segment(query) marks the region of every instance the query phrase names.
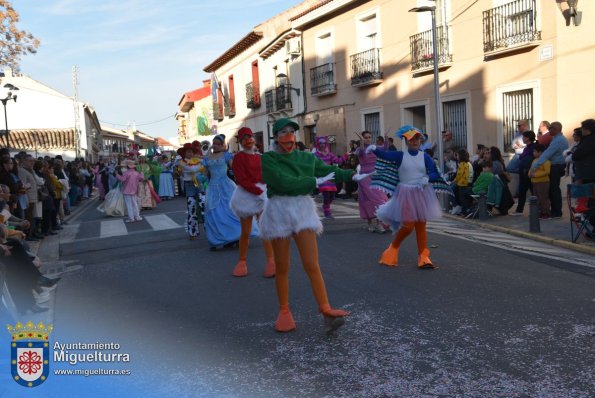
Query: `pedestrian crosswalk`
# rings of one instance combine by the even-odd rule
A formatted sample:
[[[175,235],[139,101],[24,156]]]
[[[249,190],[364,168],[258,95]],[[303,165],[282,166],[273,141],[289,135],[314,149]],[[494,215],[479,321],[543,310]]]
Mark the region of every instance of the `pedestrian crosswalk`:
[[[490,230],[451,219],[442,218],[427,223],[428,232],[500,248],[504,250],[543,257],[595,267],[594,261],[591,256],[562,248],[545,243]],[[186,211],[175,211],[166,213],[148,214],[143,214],[143,221],[131,223],[125,223],[123,218],[111,218],[65,225],[59,236],[61,244],[79,241],[114,238],[145,233],[166,231],[172,233],[178,230],[182,235],[185,227]],[[332,203],[332,208],[334,221],[330,219],[330,225],[325,219],[325,227],[340,228],[347,222],[351,225],[359,220],[359,211],[357,202],[349,200],[337,200]],[[322,203],[317,200],[317,209],[319,216],[323,220]],[[362,220],[362,229],[366,223]]]
[[[65,225],[60,234],[60,244],[89,239],[101,239],[126,236],[132,234],[147,232],[154,232],[181,229],[185,228],[185,213],[181,212],[173,212],[142,216],[143,220],[132,223],[127,223],[124,218],[112,218],[96,221],[82,222]]]

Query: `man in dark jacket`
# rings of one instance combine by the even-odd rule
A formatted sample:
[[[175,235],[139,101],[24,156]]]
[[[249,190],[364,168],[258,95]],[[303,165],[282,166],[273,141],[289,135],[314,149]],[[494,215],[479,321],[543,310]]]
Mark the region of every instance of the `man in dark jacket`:
[[[591,183],[595,183],[595,119],[587,119],[581,123],[582,137],[573,154],[572,159],[574,163],[575,171],[577,180],[582,184]]]

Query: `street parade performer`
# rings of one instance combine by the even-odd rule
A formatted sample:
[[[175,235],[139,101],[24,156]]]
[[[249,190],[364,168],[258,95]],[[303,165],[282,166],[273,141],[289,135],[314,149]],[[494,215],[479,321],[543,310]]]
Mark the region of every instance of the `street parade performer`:
[[[225,137],[222,133],[213,138],[211,147],[202,162],[209,180],[206,192],[205,213],[204,217],[206,234],[211,251],[215,251],[220,247],[232,247],[238,245],[241,234],[241,228],[240,219],[235,215],[230,206],[231,197],[237,185],[228,176],[228,171],[233,165],[233,155],[225,149]],[[254,221],[251,234],[258,237],[258,229]]]
[[[187,142],[183,147],[178,149],[177,152],[182,158],[178,163],[179,171],[183,178],[184,184],[184,190],[187,200],[187,218],[186,227],[188,234],[190,240],[194,240],[200,233],[199,228],[199,224],[203,219],[204,206],[205,198],[203,184],[206,180],[204,173],[204,167],[202,164],[202,150],[199,142],[195,140],[192,144]]]
[[[361,219],[366,220],[368,225],[368,231],[373,232],[384,233],[388,230],[382,222],[380,222],[376,216],[376,212],[379,206],[385,203],[388,199],[387,194],[381,190],[372,188],[371,183],[373,178],[363,178],[358,181],[358,206]],[[377,158],[373,153],[366,153],[365,149],[372,144],[372,133],[368,131],[363,131],[360,136],[360,146],[355,150],[359,163],[357,170],[359,174],[373,174]],[[392,190],[388,193],[392,194]]]
[[[310,194],[313,189],[327,181],[334,179],[340,182],[350,179],[353,171],[327,165],[310,153],[296,150],[296,138],[295,133],[299,128],[298,124],[288,119],[283,118],[276,121],[273,126],[275,149],[262,155],[262,169],[263,179],[267,186],[268,198],[259,222],[261,239],[272,239],[276,268],[276,287],[280,309],[274,328],[280,332],[288,332],[297,328],[289,307],[289,285],[288,276],[290,261],[290,241],[292,236],[297,246],[304,268],[310,280],[315,298],[324,317],[327,333],[331,333],[345,323],[343,317],[349,314],[347,311],[332,309],[329,303],[325,286],[318,260],[317,234],[321,234],[323,227],[317,214],[315,204]]]
[[[253,132],[248,127],[242,127],[238,132],[236,137],[243,150],[233,156],[232,168],[237,186],[231,197],[230,206],[233,212],[240,218],[241,232],[239,243],[240,258],[232,274],[237,277],[247,276],[247,254],[249,242],[254,217],[259,217],[263,210],[266,199],[266,193],[261,187],[265,189],[262,178],[261,155],[255,151],[255,142]],[[275,264],[273,256],[273,249],[270,241],[263,240],[267,262],[263,276],[267,278],[275,277]]]
[[[436,169],[433,159],[427,154],[419,150],[423,133],[418,129],[406,124],[395,133],[396,137],[406,140],[407,150],[403,152],[399,151],[382,151],[371,145],[366,148],[367,153],[373,152],[377,157],[389,162],[381,162],[374,177],[376,181],[381,181],[380,186],[387,187],[387,176],[397,176],[394,181],[394,189],[392,197],[377,209],[377,215],[380,220],[390,225],[393,231],[397,231],[394,239],[381,256],[379,263],[389,266],[397,266],[399,248],[404,239],[415,229],[418,249],[418,265],[419,269],[434,268],[427,245],[426,221],[440,218],[442,212],[434,188],[429,182],[435,182],[442,185],[443,181]]]
[[[343,163],[345,159],[335,156],[330,150],[330,145],[328,137],[324,136],[315,136],[316,149],[315,156],[328,165],[339,165]],[[323,194],[323,209],[324,217],[326,218],[333,219],[332,214],[331,205],[335,197],[337,190],[336,184],[334,180],[330,180],[320,185],[317,189]]]

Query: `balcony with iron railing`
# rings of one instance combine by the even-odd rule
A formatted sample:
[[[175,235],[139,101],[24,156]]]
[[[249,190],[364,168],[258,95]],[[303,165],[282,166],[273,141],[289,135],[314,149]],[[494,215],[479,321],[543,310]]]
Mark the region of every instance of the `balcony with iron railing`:
[[[310,69],[311,95],[314,96],[319,96],[332,94],[336,93],[336,85],[334,81],[334,67],[333,63],[328,63]]]
[[[433,58],[433,44],[432,29],[418,34],[410,36],[411,66],[413,73],[418,73],[433,70],[434,65]],[[445,69],[451,66],[452,62],[452,56],[449,52],[448,27],[441,26],[436,28],[437,47],[438,59],[438,65],[439,69]]]
[[[254,83],[252,82],[251,82],[246,84],[246,94],[247,108],[251,109],[255,109],[260,107],[261,103],[260,95],[258,86],[255,87]]]
[[[275,111],[275,100],[274,89],[273,91],[272,89],[265,92],[266,113],[271,113]]]
[[[383,80],[383,74],[380,68],[380,49],[376,48],[358,53],[350,56],[351,72],[351,85],[356,87],[377,84]]]
[[[524,48],[536,47],[541,39],[541,32],[537,30],[536,7],[536,0],[517,0],[488,10],[483,12],[483,37],[485,58],[488,58],[498,53],[508,52]]]

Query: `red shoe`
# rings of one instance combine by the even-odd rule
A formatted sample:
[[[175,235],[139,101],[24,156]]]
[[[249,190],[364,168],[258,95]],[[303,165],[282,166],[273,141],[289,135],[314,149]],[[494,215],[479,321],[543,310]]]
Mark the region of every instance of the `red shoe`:
[[[275,276],[276,266],[273,258],[271,258],[267,260],[267,262],[263,275],[266,278],[272,278]]]
[[[383,253],[378,263],[388,266],[392,267],[396,267],[398,263],[398,249],[393,247],[392,243]]]
[[[247,264],[245,260],[239,260],[237,264],[232,273],[233,276],[238,277],[243,277],[247,275],[248,273],[247,268]]]
[[[275,331],[286,333],[296,329],[296,325],[293,317],[290,311],[288,306],[281,306],[277,319],[275,323]]]

